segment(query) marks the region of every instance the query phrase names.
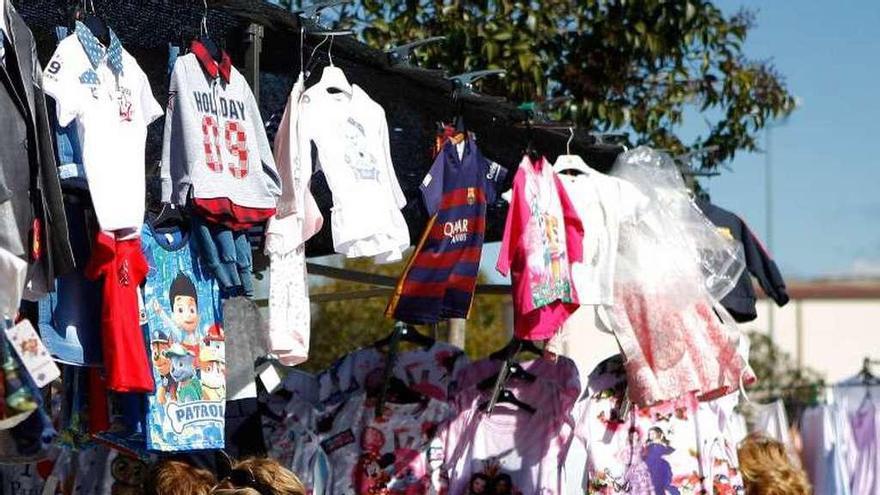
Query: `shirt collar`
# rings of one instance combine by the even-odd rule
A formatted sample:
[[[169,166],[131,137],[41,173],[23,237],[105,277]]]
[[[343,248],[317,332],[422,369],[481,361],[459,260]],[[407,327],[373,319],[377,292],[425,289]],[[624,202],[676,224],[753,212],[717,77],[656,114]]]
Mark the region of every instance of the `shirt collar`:
[[[221,50],[221,61],[218,63],[211,55],[206,47],[199,40],[194,40],[191,44],[191,52],[195,54],[201,65],[207,74],[212,78],[216,78],[220,75],[225,83],[229,83],[231,75],[231,60],[228,54],[225,50]]]
[[[109,37],[110,41],[108,48],[105,48],[90,30],[81,22],[77,20],[75,28],[75,33],[81,44],[91,64],[93,70],[97,70],[104,58],[105,52],[107,56],[107,62],[113,74],[117,76],[123,72],[122,49],[122,45],[112,29],[108,26]]]

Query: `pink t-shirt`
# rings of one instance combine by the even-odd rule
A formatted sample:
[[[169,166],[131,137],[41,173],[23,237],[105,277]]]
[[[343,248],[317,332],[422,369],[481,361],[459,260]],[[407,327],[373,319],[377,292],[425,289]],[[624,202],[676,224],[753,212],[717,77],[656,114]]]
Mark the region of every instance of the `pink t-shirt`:
[[[522,161],[513,182],[512,194],[500,252],[496,268],[503,275],[512,274],[515,337],[533,340],[543,340],[552,337],[565,321],[578,307],[578,299],[571,278],[571,264],[582,261],[584,227],[560,181],[544,157],[533,163],[527,155]]]
[[[573,429],[570,415],[562,400],[561,387],[553,386],[551,381],[539,380],[531,384],[522,384],[514,392],[519,399],[537,408],[534,415],[505,404],[498,404],[490,416],[478,408],[488,397],[488,392],[483,393],[474,387],[458,393],[453,403],[455,417],[441,429],[431,448],[432,483],[437,493],[453,495],[487,494],[538,495],[558,495],[563,493],[564,479],[563,468],[564,458],[573,437]]]
[[[561,355],[555,362],[548,359],[540,358],[518,363],[525,371],[537,377],[538,380],[551,383],[553,387],[558,387],[563,396],[564,408],[570,408],[579,397],[581,388],[578,369],[574,361]],[[465,391],[491,376],[497,376],[504,361],[486,358],[463,367],[458,377],[458,386],[460,391]],[[511,383],[508,388],[519,384]]]

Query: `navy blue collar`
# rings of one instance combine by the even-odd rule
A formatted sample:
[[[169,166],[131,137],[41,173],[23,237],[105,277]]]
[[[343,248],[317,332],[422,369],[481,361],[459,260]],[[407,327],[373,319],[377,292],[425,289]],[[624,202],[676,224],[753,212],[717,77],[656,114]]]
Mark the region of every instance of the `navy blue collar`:
[[[81,22],[77,20],[75,28],[75,33],[81,44],[91,64],[93,70],[97,70],[104,59],[104,55],[107,54],[107,63],[114,75],[118,76],[123,72],[122,45],[112,29],[108,26],[109,37],[110,39],[109,47],[105,48],[89,29]]]
[[[448,158],[451,158],[459,162],[463,162],[469,155],[473,153],[473,147],[475,146],[472,138],[468,134],[464,140],[464,148],[462,154],[459,156],[457,145],[451,139],[447,139],[444,145],[444,151],[448,154]]]

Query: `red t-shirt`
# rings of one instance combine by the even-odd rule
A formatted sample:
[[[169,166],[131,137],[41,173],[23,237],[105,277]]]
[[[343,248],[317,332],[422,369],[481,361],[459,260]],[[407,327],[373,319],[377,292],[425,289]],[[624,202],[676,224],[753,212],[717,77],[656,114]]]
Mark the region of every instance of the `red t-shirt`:
[[[148,265],[141,249],[140,239],[118,240],[113,236],[102,232],[98,234],[91,257],[85,271],[85,277],[96,280],[103,277],[102,346],[107,376],[107,388],[117,392],[150,393],[154,391],[154,384],[143,333],[140,326],[137,288],[144,280],[148,271]]]

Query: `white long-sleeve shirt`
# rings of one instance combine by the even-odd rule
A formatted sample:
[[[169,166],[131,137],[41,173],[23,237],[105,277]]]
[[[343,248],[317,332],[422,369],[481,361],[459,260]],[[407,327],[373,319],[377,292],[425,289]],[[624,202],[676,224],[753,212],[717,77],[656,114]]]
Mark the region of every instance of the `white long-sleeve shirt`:
[[[402,258],[402,251],[410,245],[409,231],[400,209],[407,204],[391,162],[388,127],[384,110],[357,85],[352,85],[352,94],[338,93],[332,94],[319,84],[306,91],[301,99],[300,110],[300,145],[303,169],[307,174],[316,168],[310,150],[313,142],[318,151],[318,165],[324,173],[332,194],[334,205],[331,211],[332,235],[336,252],[352,257],[373,256],[380,263],[394,262]]]

